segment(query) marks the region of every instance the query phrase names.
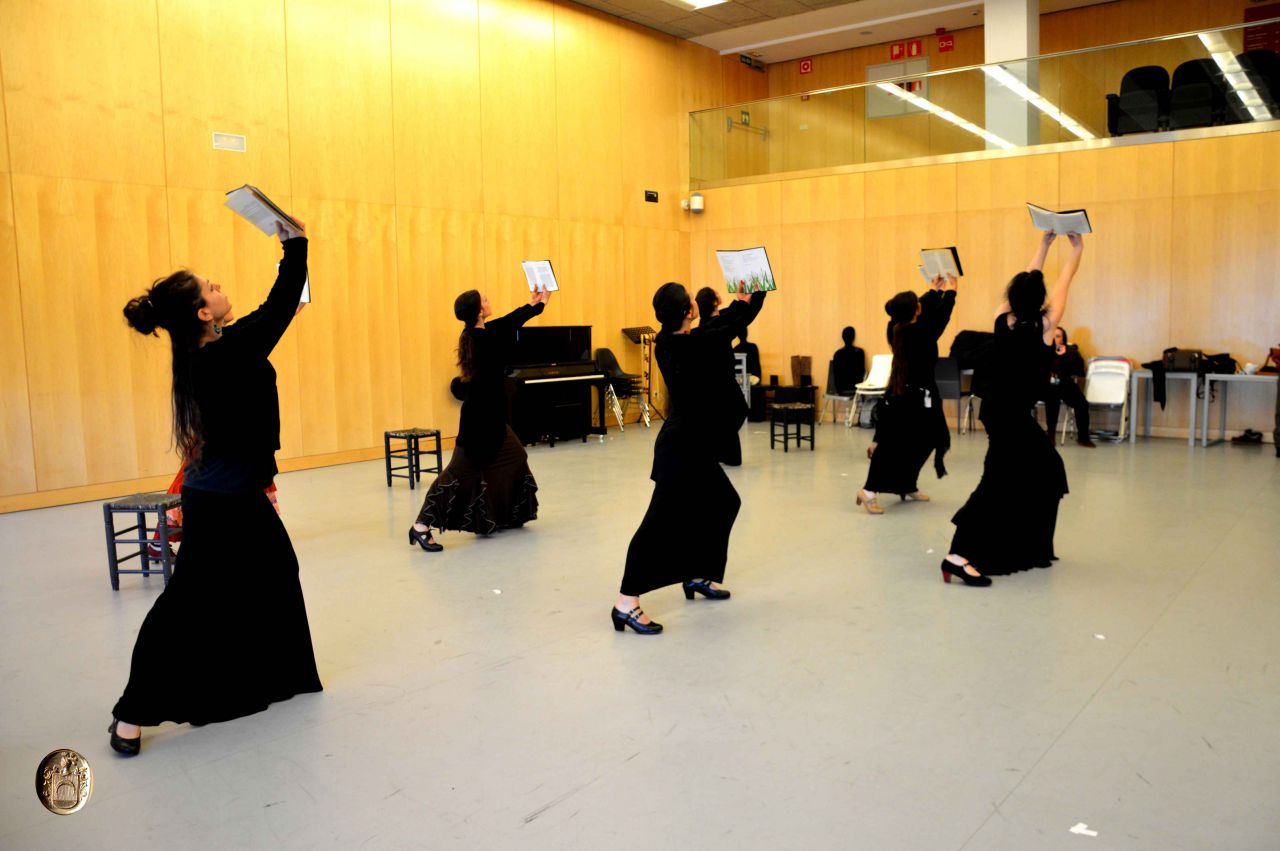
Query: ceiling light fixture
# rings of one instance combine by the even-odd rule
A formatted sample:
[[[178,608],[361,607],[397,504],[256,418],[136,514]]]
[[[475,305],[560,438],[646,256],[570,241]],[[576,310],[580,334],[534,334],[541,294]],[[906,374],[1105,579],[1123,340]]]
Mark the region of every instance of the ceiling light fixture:
[[[1276,117],[1267,106],[1221,34],[1216,32],[1198,34],[1200,39],[1232,88],[1254,120],[1271,120]]]
[[[892,83],[878,83],[877,88],[889,94],[909,102],[913,105],[980,137],[1004,150],[1014,149],[1016,145],[937,105],[926,99],[907,91]]]
[[[983,72],[1057,122],[1074,135],[1083,140],[1092,140],[1097,138],[1075,119],[1063,112],[1024,83],[1001,65],[982,66]]]
[[[696,10],[699,10],[728,2],[728,0],[680,0],[683,4],[691,7]]]

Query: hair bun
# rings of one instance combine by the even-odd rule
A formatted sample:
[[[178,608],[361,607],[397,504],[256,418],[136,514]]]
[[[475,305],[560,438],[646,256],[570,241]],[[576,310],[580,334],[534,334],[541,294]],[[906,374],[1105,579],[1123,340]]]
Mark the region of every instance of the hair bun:
[[[150,335],[156,335],[156,330],[158,325],[156,308],[149,295],[144,295],[130,300],[126,305],[123,311],[124,316],[132,328],[140,333]]]

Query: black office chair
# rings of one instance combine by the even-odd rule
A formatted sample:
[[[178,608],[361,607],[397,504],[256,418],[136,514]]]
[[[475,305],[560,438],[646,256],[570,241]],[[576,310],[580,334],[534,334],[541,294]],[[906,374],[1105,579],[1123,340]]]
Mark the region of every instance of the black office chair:
[[[1170,129],[1203,127],[1222,123],[1226,112],[1226,91],[1225,82],[1216,64],[1211,59],[1197,59],[1184,62],[1175,69],[1171,85],[1168,125]]]
[[[1110,135],[1115,136],[1143,132],[1155,132],[1165,127],[1168,121],[1170,100],[1170,79],[1167,70],[1159,66],[1143,66],[1129,70],[1122,79],[1119,94],[1107,94],[1108,108],[1108,128]]]
[[[935,380],[939,388],[941,400],[956,400],[957,428],[959,433],[964,434],[966,419],[971,432],[974,427],[973,397],[970,387],[969,376],[962,375],[959,362],[955,357],[938,358],[935,368]]]
[[[620,429],[625,431],[624,420],[626,412],[632,399],[639,399],[642,406],[648,405],[643,397],[643,388],[641,376],[624,372],[615,355],[607,348],[598,348],[595,353],[595,361],[597,369],[609,378],[606,394],[606,403],[611,407]],[[647,426],[649,422],[646,409],[644,419]]]

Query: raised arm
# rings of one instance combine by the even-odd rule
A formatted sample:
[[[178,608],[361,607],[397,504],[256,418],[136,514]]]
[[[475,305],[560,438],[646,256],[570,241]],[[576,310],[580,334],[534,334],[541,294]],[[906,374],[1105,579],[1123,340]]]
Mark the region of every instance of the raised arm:
[[[486,329],[507,332],[513,332],[533,318],[541,314],[549,300],[549,293],[538,291],[533,294],[529,304],[520,306],[506,315],[496,319],[486,320],[485,325]]]
[[[308,241],[303,235],[290,232],[281,232],[283,256],[280,262],[277,278],[265,302],[252,312],[229,326],[222,346],[227,343],[248,349],[264,357],[270,354],[298,311],[302,293],[307,276]]]
[[[942,335],[952,315],[956,301],[955,279],[951,278],[950,289],[941,290],[933,289],[920,298],[921,314],[918,321],[931,337],[936,340]]]
[[[1054,330],[1064,315],[1071,283],[1079,267],[1083,252],[1083,240],[1079,234],[1069,233],[1067,237],[1073,250],[1062,269],[1052,292],[1049,297],[1049,303],[1044,322],[1044,336],[1047,343],[1052,341]]]
[[[720,310],[718,315],[699,325],[695,332],[702,334],[723,337],[730,341],[737,337],[743,329],[749,326],[758,315],[763,305],[766,293],[761,290],[748,295],[739,293],[732,304]]]
[[[1051,231],[1043,233],[1026,271],[1042,271],[1050,247],[1058,235]],[[1002,315],[1011,311],[1007,299],[1002,299],[995,312],[994,316],[997,318]]]

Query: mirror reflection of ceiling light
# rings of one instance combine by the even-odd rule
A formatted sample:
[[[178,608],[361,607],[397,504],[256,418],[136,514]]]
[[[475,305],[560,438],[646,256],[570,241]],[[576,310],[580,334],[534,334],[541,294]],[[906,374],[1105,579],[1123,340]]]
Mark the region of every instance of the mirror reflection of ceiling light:
[[[889,94],[904,100],[915,106],[955,125],[1005,150],[1017,147],[1014,143],[1008,141],[930,101],[891,83],[878,83],[877,88]]]
[[[681,5],[691,7],[696,10],[699,10],[727,2],[727,0],[681,0],[674,5]]]
[[[1276,118],[1262,99],[1228,44],[1219,32],[1199,33],[1200,39],[1232,88],[1254,120],[1270,120]]]
[[[1074,135],[1083,140],[1092,140],[1097,138],[1073,118],[1066,114],[1033,90],[1002,66],[982,66],[983,72],[1057,122]]]

